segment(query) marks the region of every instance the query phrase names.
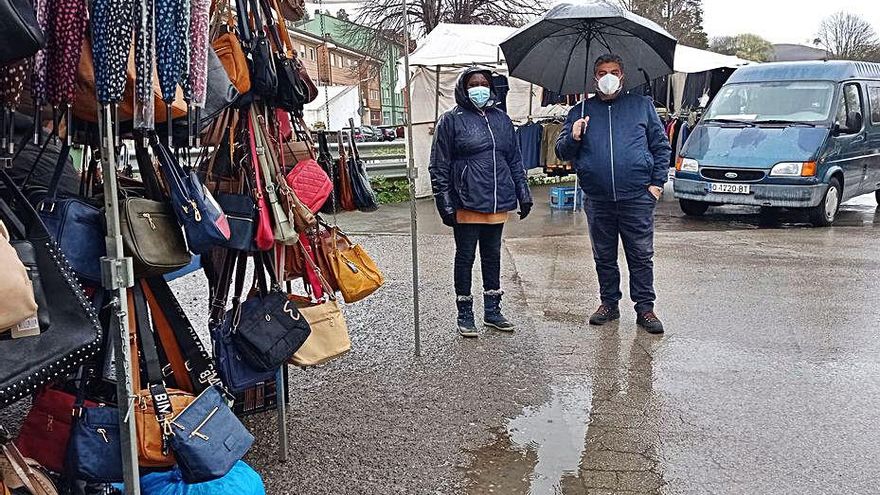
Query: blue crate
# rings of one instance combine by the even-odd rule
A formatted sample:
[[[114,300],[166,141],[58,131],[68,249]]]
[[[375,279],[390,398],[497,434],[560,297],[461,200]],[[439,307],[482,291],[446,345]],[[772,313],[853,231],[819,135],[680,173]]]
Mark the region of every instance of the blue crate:
[[[554,209],[564,209],[571,210],[576,208],[579,209],[583,207],[583,192],[579,187],[565,186],[557,186],[550,189],[550,207]]]

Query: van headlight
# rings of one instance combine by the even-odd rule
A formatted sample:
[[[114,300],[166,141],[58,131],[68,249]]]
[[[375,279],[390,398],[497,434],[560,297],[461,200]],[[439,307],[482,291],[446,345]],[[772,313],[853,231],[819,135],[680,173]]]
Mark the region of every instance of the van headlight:
[[[699,164],[697,160],[688,158],[680,158],[677,164],[676,169],[679,171],[695,173],[699,172]]]
[[[816,162],[782,162],[773,166],[769,176],[794,177],[807,177],[816,175]]]

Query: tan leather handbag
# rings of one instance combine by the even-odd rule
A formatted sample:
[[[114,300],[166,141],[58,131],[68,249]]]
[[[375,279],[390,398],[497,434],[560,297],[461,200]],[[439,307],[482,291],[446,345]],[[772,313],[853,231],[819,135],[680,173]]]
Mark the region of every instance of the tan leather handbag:
[[[167,454],[163,454],[163,430],[156,417],[152,397],[149,390],[144,390],[139,393],[135,403],[134,414],[137,432],[138,457],[139,465],[147,467],[169,467],[175,465],[175,459],[169,448]],[[174,413],[178,413],[196,399],[192,394],[180,390],[168,388],[167,391]]]
[[[33,287],[26,268],[18,257],[16,252],[9,242],[9,234],[4,224],[0,220],[0,264],[3,268],[4,274],[0,279],[0,294],[4,295],[0,301],[0,332],[3,332],[37,313],[37,305],[35,300]]]
[[[227,30],[214,39],[212,46],[225,69],[228,75],[230,80],[237,90],[242,94],[249,92],[251,88],[251,82],[246,57],[241,47],[241,42],[235,33],[231,30]]]
[[[310,256],[304,255],[306,261],[316,273],[327,296],[326,301],[319,303],[313,303],[309,298],[296,295],[288,295],[289,300],[295,303],[300,312],[309,324],[311,331],[308,338],[289,361],[292,364],[303,367],[320,365],[345,354],[351,349],[351,343],[346,323],[338,302],[333,291]],[[305,251],[300,239],[300,247]]]
[[[23,456],[13,442],[7,441],[0,446],[0,489],[0,494],[9,494],[12,489],[23,489],[33,495],[58,495],[57,489],[46,471],[34,460]]]
[[[352,303],[364,299],[384,284],[384,276],[372,259],[360,245],[351,242],[348,237],[337,229],[331,231],[331,250],[327,254],[331,264],[331,268],[339,286],[340,291],[346,303]],[[334,245],[337,249],[332,249]]]

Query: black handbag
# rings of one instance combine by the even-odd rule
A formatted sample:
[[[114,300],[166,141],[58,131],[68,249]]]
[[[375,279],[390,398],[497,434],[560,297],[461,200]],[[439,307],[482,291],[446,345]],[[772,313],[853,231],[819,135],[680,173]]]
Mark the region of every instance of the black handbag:
[[[197,134],[204,132],[221,114],[225,110],[236,103],[241,94],[230,80],[229,76],[213,48],[208,46],[208,65],[206,99],[204,107],[198,111],[198,121],[195,125]],[[175,147],[189,147],[188,141],[189,135],[187,118],[178,118],[173,121],[173,138]]]
[[[0,66],[13,61],[29,57],[45,46],[44,36],[39,26],[33,4],[28,0],[0,0]]]
[[[270,255],[263,252],[254,254],[255,264],[255,275],[259,292],[242,303],[238,328],[232,332],[232,340],[241,356],[257,371],[268,371],[276,369],[290,358],[303,344],[311,332],[310,326],[296,306],[282,290],[277,280]],[[271,285],[266,287],[265,272],[269,273]]]
[[[360,158],[359,153],[355,144],[353,130],[351,130],[349,140],[350,154],[348,160],[348,170],[355,204],[360,211],[365,212],[370,212],[378,209],[378,199],[371,186],[364,162]]]
[[[0,170],[0,178],[17,208],[17,222],[26,227],[26,239],[33,248],[43,291],[51,296],[51,304],[47,304],[51,325],[50,330],[39,335],[18,339],[0,340],[0,408],[32,393],[36,387],[64,375],[97,352],[102,341],[102,331],[97,314],[80,287],[64,255],[52,239],[33,208],[5,170]]]
[[[247,42],[251,57],[251,82],[252,92],[263,97],[271,99],[275,96],[278,82],[278,78],[271,47],[264,30],[258,6],[254,0],[237,0],[237,6],[240,31]],[[248,27],[250,16],[248,12],[248,2],[250,2],[254,23],[254,29],[252,32]]]
[[[337,160],[334,159],[329,149],[326,133],[320,130],[317,137],[318,143],[318,154],[317,161],[333,182],[333,191],[329,200],[325,202],[320,211],[326,214],[335,214],[342,210],[340,203],[340,199],[339,194],[341,186],[340,175],[337,169]]]
[[[301,113],[306,102],[308,89],[300,76],[298,68],[294,60],[288,57],[285,51],[285,45],[279,33],[278,27],[273,19],[271,6],[264,0],[257,0],[264,11],[266,18],[266,24],[277,49],[275,56],[275,66],[277,78],[275,95],[272,101],[275,106],[289,112]]]
[[[251,250],[253,243],[256,225],[256,205],[249,194],[218,193],[217,200],[227,217],[230,229],[230,239],[226,242],[225,247],[236,250],[243,251]]]
[[[235,287],[232,299],[232,308],[221,317],[219,310],[213,314],[210,325],[210,330],[215,358],[221,378],[227,389],[234,393],[240,393],[256,385],[270,381],[274,378],[276,370],[261,371],[253,368],[241,355],[232,339],[232,334],[240,329],[241,299],[245,278],[248,256],[245,252],[237,253],[229,252],[226,256],[223,266],[223,271],[218,285],[224,290],[218,290],[212,303],[212,308],[225,308],[226,302],[226,291],[235,272]]]

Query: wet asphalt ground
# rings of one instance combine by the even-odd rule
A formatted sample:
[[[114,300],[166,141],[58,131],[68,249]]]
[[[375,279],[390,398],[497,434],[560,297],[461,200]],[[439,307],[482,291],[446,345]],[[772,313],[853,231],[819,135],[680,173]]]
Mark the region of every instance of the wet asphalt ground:
[[[379,212],[340,214],[337,222],[368,250],[386,274],[387,284],[367,300],[344,307],[354,346],[347,356],[316,369],[291,369],[288,420],[289,458],[280,463],[274,412],[245,419],[258,441],[246,458],[264,477],[269,494],[417,494],[804,493],[877,494],[880,441],[880,346],[877,339],[880,220],[873,197],[864,197],[844,206],[837,226],[825,229],[806,228],[802,215],[786,213],[772,222],[748,208],[720,208],[699,219],[686,219],[668,196],[658,206],[655,262],[658,313],[668,328],[664,337],[639,332],[625,295],[621,322],[593,328],[584,323],[599,301],[584,213],[549,210],[546,188],[535,188],[535,212],[525,221],[511,220],[502,249],[506,315],[520,325],[512,336],[486,330],[476,341],[462,341],[454,332],[451,230],[438,223],[431,201],[419,202],[422,357],[414,357],[408,205],[385,206]],[[206,290],[198,273],[174,282],[176,292],[198,327],[206,325]]]

